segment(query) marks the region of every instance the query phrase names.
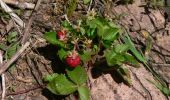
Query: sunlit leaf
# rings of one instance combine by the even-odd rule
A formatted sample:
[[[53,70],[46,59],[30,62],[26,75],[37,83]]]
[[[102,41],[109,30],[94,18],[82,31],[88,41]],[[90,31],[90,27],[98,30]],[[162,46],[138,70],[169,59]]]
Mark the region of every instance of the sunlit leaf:
[[[58,55],[60,59],[61,60],[62,60],[67,56],[68,52],[63,49],[61,49],[58,51]]]
[[[57,77],[58,77],[59,74],[55,73],[51,75],[47,75],[42,79],[46,82],[49,82],[53,80]]]
[[[84,86],[82,86],[78,88],[78,91],[80,100],[90,100],[90,89],[89,91],[88,87]]]
[[[115,46],[114,47],[115,52],[119,53],[123,53],[127,52],[130,48],[130,46],[126,44],[118,44]]]
[[[76,91],[77,90],[77,86],[68,79],[67,78],[65,75],[61,74],[62,75],[59,75],[51,80],[48,84],[47,87],[51,92],[57,95],[67,95]]]
[[[131,41],[130,37],[126,34],[124,38],[123,39],[126,44],[130,46],[130,49],[131,51],[135,56],[138,60],[144,63],[146,63],[147,62],[145,58],[145,57],[142,56],[136,49],[133,42]]]
[[[17,34],[19,33],[15,32],[10,32],[12,33],[9,33],[7,37],[7,41],[10,43],[16,42],[17,40]]]
[[[83,54],[80,55],[82,61],[85,62],[89,61],[91,58],[91,51],[84,51]]]
[[[44,36],[45,39],[50,43],[54,45],[59,45],[57,46],[64,47],[65,49],[65,44],[61,41],[58,40],[56,34],[56,32],[52,31],[48,32],[46,32]]]
[[[87,75],[86,71],[83,67],[79,66],[73,69],[68,69],[66,70],[69,78],[75,83],[79,85],[80,85],[84,84],[87,80]]]

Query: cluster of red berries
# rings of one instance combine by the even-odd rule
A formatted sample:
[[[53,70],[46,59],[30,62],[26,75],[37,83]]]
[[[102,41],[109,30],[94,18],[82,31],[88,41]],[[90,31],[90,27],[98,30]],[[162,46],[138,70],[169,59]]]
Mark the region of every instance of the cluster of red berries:
[[[69,64],[69,66],[74,68],[78,66],[80,63],[80,57],[77,52],[78,51],[73,50],[66,58],[66,62],[68,66]],[[66,31],[58,31],[57,34],[58,39],[62,41],[64,41],[66,38]]]

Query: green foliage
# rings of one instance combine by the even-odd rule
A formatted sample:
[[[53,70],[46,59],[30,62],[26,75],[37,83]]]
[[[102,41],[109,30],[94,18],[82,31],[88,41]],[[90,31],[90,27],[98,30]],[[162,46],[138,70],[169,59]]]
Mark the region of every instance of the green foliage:
[[[170,96],[170,88],[169,90],[168,86],[161,84],[161,83],[148,80],[150,82],[156,86],[164,95],[169,96]]]
[[[15,54],[19,47],[19,44],[17,43],[15,43],[11,45],[6,51],[5,56],[6,54],[6,59],[9,59]]]
[[[131,81],[130,74],[128,68],[124,65],[128,64],[132,65],[135,67],[139,67],[139,63],[138,60],[142,62],[146,62],[145,58],[137,51],[133,43],[128,35],[121,35],[123,34],[123,30],[115,23],[114,22],[104,18],[97,16],[95,12],[89,12],[85,18],[76,21],[78,22],[74,25],[70,25],[70,23],[66,21],[61,22],[62,27],[66,32],[66,38],[68,38],[64,41],[59,40],[56,35],[56,32],[46,32],[45,35],[45,39],[52,44],[60,48],[57,52],[58,56],[62,62],[63,63],[65,63],[65,59],[68,55],[70,51],[76,50],[81,59],[81,61],[80,65],[75,68],[69,68],[69,66],[66,66],[66,75],[58,75],[58,74],[54,76],[53,75],[46,78],[46,80],[49,80],[48,87],[49,90],[58,95],[63,95],[73,93],[73,92],[78,90],[79,95],[81,100],[89,100],[89,91],[85,84],[87,80],[87,75],[86,70],[82,67],[85,67],[82,65],[95,64],[91,62],[99,63],[98,62],[98,61],[102,61],[104,59],[106,64],[110,71],[111,70],[116,69],[119,74],[124,80],[128,85],[131,85]],[[129,52],[130,50],[133,54],[132,56]],[[68,89],[63,87],[67,87],[68,84]],[[62,78],[61,80],[58,78]],[[61,82],[65,82],[65,84],[63,83]],[[61,84],[64,86],[60,86]],[[105,67],[102,68],[105,69]]]
[[[66,70],[69,78],[76,84],[80,86],[84,83],[86,82],[87,78],[87,74],[83,67],[79,66],[74,69],[68,69]]]
[[[83,86],[82,86],[78,88],[79,98],[82,100],[90,100],[90,91],[87,87]]]
[[[7,41],[10,43],[16,42],[17,40],[16,36],[17,38],[17,32],[11,32],[7,37]]]
[[[9,20],[10,19],[10,15],[7,13],[1,8],[0,9],[0,16],[4,18],[4,19],[8,19]]]
[[[62,47],[58,52],[58,57],[59,55],[60,60],[64,60],[66,57],[68,53],[69,52],[65,51]]]
[[[129,36],[128,35],[127,33],[123,39],[126,44],[130,46],[130,51],[134,54],[137,59],[143,63],[146,63],[147,62],[144,56],[139,53],[136,49],[133,42],[131,40]]]
[[[19,42],[17,42],[18,40],[18,33],[14,31],[14,32],[9,33],[6,38],[7,38],[6,41],[5,41],[2,43],[0,43],[0,49],[4,50],[5,52],[5,59],[9,59],[15,54],[18,49],[19,47],[20,49]]]
[[[91,58],[92,52],[87,50],[85,51],[84,51],[82,55],[80,55],[82,61],[84,62],[88,62]]]
[[[49,31],[51,32],[46,32],[44,36],[45,39],[50,43],[54,45],[58,45],[60,47],[65,48],[65,44],[61,41],[58,40],[56,35],[57,33],[53,31]]]
[[[53,93],[57,95],[67,95],[76,91],[77,87],[75,84],[68,80],[68,79],[65,75],[61,74],[62,75],[58,75],[53,78],[48,84],[48,89]]]
[[[67,68],[67,74],[65,75],[63,74],[59,74],[55,73],[51,75],[46,75],[48,76],[44,77],[44,81],[48,82],[47,88],[53,93],[57,95],[67,95],[71,93],[73,93],[78,90],[79,92],[80,100],[89,100],[89,92],[88,88],[84,86],[84,85],[87,80],[87,74],[84,68],[80,66],[79,66],[74,69]]]
[[[44,36],[45,39],[50,43],[55,45],[56,43],[57,45],[56,32],[52,31],[49,32],[46,32]]]

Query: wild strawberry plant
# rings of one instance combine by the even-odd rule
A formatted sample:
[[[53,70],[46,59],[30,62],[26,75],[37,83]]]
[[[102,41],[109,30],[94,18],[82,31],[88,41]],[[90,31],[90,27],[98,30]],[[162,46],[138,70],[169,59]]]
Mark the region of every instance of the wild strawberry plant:
[[[66,74],[59,74],[55,73],[52,75],[45,76],[45,81],[49,82],[47,88],[53,93],[57,95],[67,95],[76,91],[78,91],[80,100],[89,100],[90,96],[89,90],[86,85],[87,77],[88,76],[86,72],[85,67],[91,67],[97,65],[98,66],[102,66],[102,62],[108,66],[102,68],[105,69],[107,68],[116,70],[128,85],[131,85],[131,81],[129,71],[127,67],[126,69],[126,64],[130,64],[136,67],[139,67],[139,61],[146,62],[144,58],[135,48],[133,43],[128,35],[124,33],[124,32],[120,26],[112,21],[109,20],[96,15],[95,11],[91,11],[83,18],[77,21],[74,25],[69,23],[67,20],[63,21],[61,25],[61,30],[55,31],[46,32],[45,35],[46,40],[50,43],[57,46],[59,50],[56,51],[59,58],[60,58],[61,62],[65,64]],[[132,56],[129,52],[133,52]]]

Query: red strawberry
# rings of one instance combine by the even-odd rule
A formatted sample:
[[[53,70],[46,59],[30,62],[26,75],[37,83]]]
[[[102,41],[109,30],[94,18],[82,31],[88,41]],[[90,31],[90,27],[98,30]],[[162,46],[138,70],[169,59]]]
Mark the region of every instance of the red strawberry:
[[[59,40],[64,41],[66,38],[66,33],[63,29],[62,31],[58,31],[57,34]]]
[[[80,63],[80,58],[77,52],[76,51],[72,51],[74,52],[71,52],[71,54],[67,56],[66,61],[67,64],[71,67],[75,67],[79,65]]]

